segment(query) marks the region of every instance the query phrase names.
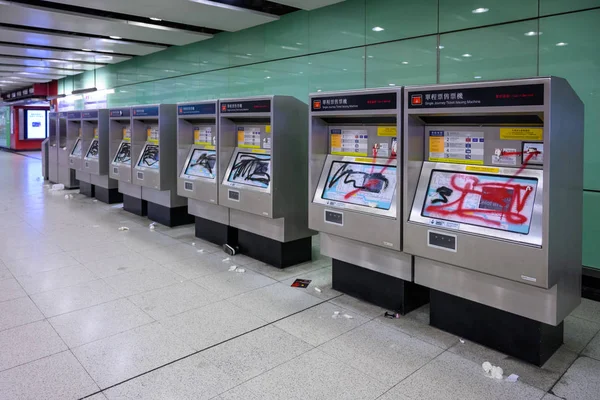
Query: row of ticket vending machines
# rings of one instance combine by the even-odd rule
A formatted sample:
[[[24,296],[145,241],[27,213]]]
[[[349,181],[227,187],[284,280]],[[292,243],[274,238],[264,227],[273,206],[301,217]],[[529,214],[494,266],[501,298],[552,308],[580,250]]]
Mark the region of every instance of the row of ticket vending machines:
[[[320,253],[332,258],[333,288],[404,314],[430,302],[430,324],[541,366],[563,342],[563,320],[580,303],[583,159],[583,104],[565,80],[553,77],[462,84],[400,87],[311,94],[309,105],[289,96],[269,96],[165,105],[149,105],[105,110],[53,113],[48,143],[49,178],[107,202],[123,201],[125,209],[171,226],[195,221],[197,236],[282,268],[311,260],[311,236],[320,232]]]

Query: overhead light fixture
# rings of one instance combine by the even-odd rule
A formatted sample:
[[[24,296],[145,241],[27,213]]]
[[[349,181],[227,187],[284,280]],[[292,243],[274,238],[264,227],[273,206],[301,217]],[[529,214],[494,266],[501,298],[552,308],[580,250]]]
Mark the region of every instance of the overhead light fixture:
[[[73,95],[79,95],[96,92],[98,89],[95,87],[91,88],[89,88],[73,90],[71,93]]]
[[[480,7],[482,8],[477,8],[472,10],[472,13],[475,14],[479,14],[488,12],[489,10],[490,9],[486,8]]]
[[[374,28],[373,26],[372,31],[376,32],[380,32],[385,30],[384,28],[377,26],[375,27]]]
[[[440,49],[440,50],[445,48],[445,46],[441,45],[440,46],[439,44],[438,49]]]
[[[563,47],[568,45],[568,43],[564,42],[563,42],[556,43],[556,46],[559,47]]]
[[[402,64],[405,65],[409,64],[409,62],[405,61],[403,61]]]
[[[370,55],[367,57],[370,59],[374,58],[374,56]]]
[[[265,79],[272,79],[270,78],[272,77],[269,76],[265,77]]]
[[[162,21],[162,20],[161,18],[153,17],[149,17],[150,20],[155,21]]]
[[[92,49],[84,48],[80,49],[83,51],[90,52],[92,51]]]
[[[530,32],[526,32],[524,35],[529,37],[542,35],[543,33],[544,32],[528,31]]]
[[[120,40],[123,38],[119,36],[115,36],[111,35],[112,36],[108,36],[112,39],[116,40]]]
[[[466,53],[461,56],[467,58],[472,57],[472,55],[468,53]]]

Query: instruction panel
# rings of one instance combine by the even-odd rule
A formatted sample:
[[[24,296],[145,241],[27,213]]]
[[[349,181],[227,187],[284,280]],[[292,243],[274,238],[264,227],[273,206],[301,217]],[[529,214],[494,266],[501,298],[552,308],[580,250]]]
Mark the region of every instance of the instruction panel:
[[[261,129],[256,127],[238,127],[238,147],[243,148],[257,148],[257,149],[261,147]]]
[[[212,132],[212,127],[201,127],[197,126],[193,128],[194,136],[194,144],[198,145],[202,145],[211,146],[215,144]]]
[[[359,156],[367,156],[368,150],[368,134],[367,130],[353,130],[331,129],[330,136],[331,154],[336,155]]]
[[[122,136],[123,140],[127,142],[131,142],[131,127],[129,126],[125,127],[124,127],[122,131]]]
[[[453,131],[433,130],[429,132],[429,161],[436,162],[442,162],[484,165],[484,132],[462,131]]]

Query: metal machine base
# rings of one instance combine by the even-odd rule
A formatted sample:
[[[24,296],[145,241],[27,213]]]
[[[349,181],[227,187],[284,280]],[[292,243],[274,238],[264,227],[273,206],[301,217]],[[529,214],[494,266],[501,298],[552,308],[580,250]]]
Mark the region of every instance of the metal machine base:
[[[312,237],[308,237],[286,242],[281,242],[262,236],[243,230],[239,229],[238,234],[238,245],[241,253],[275,267],[280,268],[284,268],[312,260]]]
[[[228,244],[232,246],[237,246],[238,238],[238,229],[218,222],[195,216],[195,235],[196,237],[221,246],[225,244]]]
[[[431,289],[430,298],[430,325],[475,342],[538,366],[542,366],[563,343],[564,321],[557,326],[547,324],[478,303],[439,291]]]
[[[381,307],[404,315],[417,308],[429,302],[429,289],[414,283],[369,269],[365,268],[336,259],[332,259],[332,288],[338,291],[363,300]]]
[[[91,184],[91,183],[80,180],[79,182],[80,194],[82,194],[88,197],[94,197],[95,195],[95,185]]]
[[[171,227],[194,223],[194,217],[188,213],[188,206],[171,207],[173,208],[168,207],[148,201],[147,212],[148,218],[151,220],[166,226]]]
[[[119,203],[123,202],[123,195],[119,192],[117,188],[108,189],[100,186],[95,185],[95,198],[98,200],[107,204],[112,204]]]
[[[139,216],[146,216],[148,213],[148,202],[139,198],[138,198],[124,194],[123,197],[123,208],[124,210]]]

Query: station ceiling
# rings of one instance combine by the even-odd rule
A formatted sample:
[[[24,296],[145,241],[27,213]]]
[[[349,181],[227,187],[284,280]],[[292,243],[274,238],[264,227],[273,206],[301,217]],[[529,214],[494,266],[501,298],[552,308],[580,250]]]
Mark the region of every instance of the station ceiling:
[[[0,0],[0,92],[61,78],[159,51],[171,46],[180,46],[212,38],[216,34],[224,31],[233,32],[277,20],[283,15],[303,9],[310,10],[341,2],[345,0],[96,0],[63,0],[51,1],[29,0]]]

